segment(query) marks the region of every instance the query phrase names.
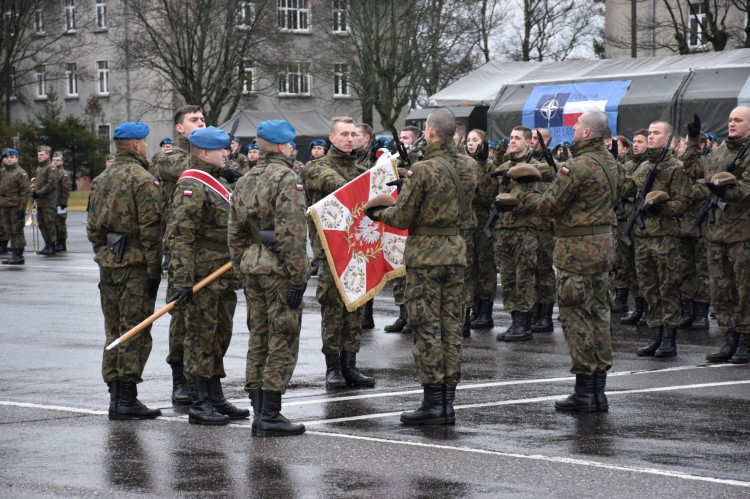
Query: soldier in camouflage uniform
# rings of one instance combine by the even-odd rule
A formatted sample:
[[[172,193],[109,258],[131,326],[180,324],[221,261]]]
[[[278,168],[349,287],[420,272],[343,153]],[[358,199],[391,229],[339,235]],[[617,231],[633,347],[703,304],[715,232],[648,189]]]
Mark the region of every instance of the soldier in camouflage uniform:
[[[711,362],[730,362],[736,364],[744,364],[750,362],[750,245],[750,153],[746,154],[732,174],[740,180],[738,187],[717,186],[712,182],[714,175],[722,171],[737,157],[738,151],[750,137],[750,107],[740,106],[733,110],[729,117],[727,141],[707,156],[704,166],[706,186],[726,204],[723,210],[715,210],[715,224],[704,223],[703,228],[708,244],[707,250],[712,302],[720,329],[725,335],[725,344],[716,352],[707,355],[706,359]],[[690,164],[696,157],[696,150],[699,146],[695,137],[689,137],[685,160]]]
[[[238,408],[228,402],[224,396],[220,379],[225,377],[223,358],[231,342],[233,318],[237,300],[231,272],[224,274],[207,285],[198,293],[194,295],[191,287],[228,261],[227,229],[230,195],[227,183],[220,174],[225,165],[229,135],[222,130],[212,127],[195,129],[188,137],[191,155],[189,169],[181,174],[175,187],[172,204],[172,212],[167,231],[167,245],[171,256],[169,264],[178,308],[183,308],[185,321],[184,374],[195,385],[196,399],[189,409],[189,422],[193,424],[210,425],[227,424],[230,419],[243,419],[249,416],[249,410]]]
[[[114,139],[117,153],[115,165],[101,173],[92,182],[88,208],[87,235],[93,246],[96,261],[100,268],[100,281],[99,285],[107,346],[153,313],[161,275],[160,209],[161,203],[158,181],[148,173],[147,144],[148,126],[142,123],[125,122],[114,129]],[[161,411],[148,409],[137,398],[137,384],[142,382],[142,374],[152,346],[151,326],[132,339],[111,350],[103,350],[102,376],[110,391],[109,419],[119,420],[140,419],[151,419],[161,415]]]
[[[44,248],[38,253],[47,256],[55,256],[55,244],[57,240],[57,230],[56,225],[58,192],[59,188],[57,168],[50,162],[51,149],[48,145],[38,146],[38,157],[39,165],[36,172],[36,189],[32,194],[33,199],[36,200],[38,224],[45,243]]]
[[[371,154],[370,145],[372,138],[372,128],[368,125],[364,123],[356,124],[357,134],[353,147],[353,151],[357,157],[356,164],[365,169],[370,169],[373,165]]]
[[[259,148],[257,143],[254,141],[246,146],[245,153],[248,159],[246,170],[240,170],[243,175],[252,169],[257,164],[259,156]]]
[[[378,219],[396,228],[409,230],[404,255],[407,282],[405,298],[408,318],[414,331],[413,355],[424,393],[422,405],[415,411],[402,413],[401,422],[410,425],[438,425],[455,423],[454,403],[456,386],[461,381],[461,350],[463,341],[461,327],[464,311],[464,278],[466,270],[466,245],[460,230],[471,230],[466,223],[476,189],[476,164],[472,159],[458,153],[452,139],[456,126],[455,116],[447,109],[438,109],[430,114],[426,121],[425,137],[427,144],[423,151],[427,159],[412,165],[410,179],[404,183],[397,204],[390,208],[368,210],[369,218]]]
[[[64,160],[62,152],[57,151],[53,154],[52,161],[53,165],[57,168],[58,178],[58,196],[56,210],[56,225],[57,237],[55,245],[55,252],[63,252],[67,251],[66,245],[67,235],[67,228],[66,224],[67,216],[67,206],[70,195],[73,180],[71,172],[65,169],[63,164]]]
[[[361,373],[356,366],[356,355],[360,349],[362,330],[360,322],[362,314],[362,308],[348,312],[337,288],[318,235],[312,242],[314,254],[319,263],[319,271],[316,297],[321,307],[322,322],[321,329],[323,348],[327,367],[326,376],[326,386],[330,388],[341,388],[348,384],[356,386],[374,386],[376,380]],[[312,163],[305,171],[304,184],[310,205],[314,204],[366,171],[356,164],[356,155],[353,148],[357,133],[353,118],[348,117],[334,117],[332,121],[332,125],[329,139],[332,145],[325,157]]]
[[[254,412],[252,434],[259,436],[290,435],[302,434],[306,428],[300,424],[292,424],[280,414],[281,400],[297,364],[302,312],[302,298],[311,274],[306,249],[305,191],[300,180],[293,171],[289,142],[294,136],[295,130],[286,120],[264,121],[258,125],[258,142],[263,151],[258,166],[238,181],[233,195],[229,217],[229,247],[234,271],[243,276],[247,300],[247,322],[250,335],[248,346],[245,390],[249,393]]]
[[[678,260],[675,256],[678,246],[676,237],[679,233],[679,219],[688,207],[692,186],[679,161],[669,153],[664,160],[658,164],[658,172],[651,192],[662,191],[668,194],[669,200],[662,203],[649,204],[644,211],[644,228],[634,228],[635,260],[640,289],[649,307],[648,325],[651,329],[652,338],[650,343],[636,352],[640,356],[670,357],[676,355],[676,331],[680,320],[679,285],[682,279]],[[636,172],[626,177],[622,197],[635,197],[664,147],[668,147],[672,129],[671,125],[661,120],[649,125],[647,159]]]
[[[249,171],[248,158],[240,152],[240,138],[234,135],[230,145],[231,151],[227,159],[228,166],[241,174],[243,174]]]
[[[26,243],[24,233],[25,211],[30,195],[30,182],[27,174],[18,164],[18,151],[14,149],[7,149],[2,156],[2,167],[0,167],[0,223],[11,245],[12,257],[1,262],[5,264],[14,265],[21,265],[25,263],[23,253]]]
[[[589,111],[580,116],[574,128],[573,159],[561,167],[557,175],[542,195],[531,189],[516,189],[518,199],[545,214],[554,216],[557,233],[554,255],[554,264],[557,270],[556,279],[557,297],[561,321],[570,352],[573,366],[571,370],[576,376],[575,392],[567,398],[556,402],[555,407],[560,410],[590,412],[609,410],[605,393],[606,375],[612,364],[610,328],[609,275],[614,259],[614,247],[611,228],[614,221],[613,206],[617,189],[617,169],[614,158],[604,149],[603,136],[608,124],[606,115],[598,111]]]

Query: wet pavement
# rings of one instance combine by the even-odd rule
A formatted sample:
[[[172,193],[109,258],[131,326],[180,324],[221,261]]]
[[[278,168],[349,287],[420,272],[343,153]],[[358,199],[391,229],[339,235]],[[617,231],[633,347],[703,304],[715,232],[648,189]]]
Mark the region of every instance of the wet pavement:
[[[613,336],[615,363],[608,379],[609,413],[574,415],[554,411],[553,400],[571,393],[573,382],[566,345],[558,322],[554,334],[536,334],[534,341],[510,344],[495,342],[495,334],[508,325],[510,317],[495,304],[495,330],[476,331],[464,344],[464,379],[457,394],[455,427],[402,427],[397,414],[417,407],[422,397],[411,356],[411,336],[382,332],[397,315],[389,287],[375,299],[375,330],[365,332],[357,365],[378,380],[375,389],[326,391],[319,330],[320,310],[314,298],[316,278],[306,290],[299,363],[284,401],[284,415],[307,426],[305,436],[267,439],[251,437],[249,419],[223,427],[200,427],[187,424],[186,409],[170,405],[171,373],[166,363],[168,319],[161,319],[153,327],[154,346],[138,395],[148,406],[161,408],[165,416],[154,421],[116,422],[107,420],[108,394],[99,374],[104,331],[97,290],[98,272],[85,236],[83,213],[70,213],[68,252],[58,257],[40,257],[27,250],[25,267],[0,268],[0,497],[118,496],[355,497],[482,497],[515,496],[583,497],[688,496],[750,497],[750,366],[706,365],[705,355],[724,341],[713,320],[708,332],[680,331],[677,357],[669,359],[638,358],[633,352],[647,341],[646,329],[616,325]],[[247,336],[244,298],[240,293],[233,340],[226,358],[225,395],[239,406],[250,407],[243,390]],[[160,304],[164,301],[165,280],[160,291]]]

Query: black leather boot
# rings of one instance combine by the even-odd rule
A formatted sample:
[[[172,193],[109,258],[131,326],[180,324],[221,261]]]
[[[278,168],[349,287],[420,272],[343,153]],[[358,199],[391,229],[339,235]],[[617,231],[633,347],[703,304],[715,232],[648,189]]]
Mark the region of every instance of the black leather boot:
[[[637,356],[654,356],[655,352],[661,346],[664,330],[662,326],[651,328],[652,338],[650,343],[644,347],[641,348],[636,351]]]
[[[638,322],[638,325],[642,326],[646,326],[649,324],[647,323],[650,313],[648,302],[644,301],[643,312],[643,314]]]
[[[45,244],[45,245],[39,253],[41,255],[50,256],[54,256],[55,254],[54,243],[52,244]]]
[[[504,341],[508,342],[515,341],[527,341],[533,339],[531,328],[531,319],[532,311],[526,312],[517,312],[517,323],[518,325],[516,329],[507,333],[504,337]]]
[[[538,322],[540,318],[542,304],[540,303],[535,303],[532,308],[531,313],[532,311],[532,318],[531,320],[532,326]]]
[[[477,299],[475,299],[473,305],[471,309],[470,319],[469,321],[470,323],[475,321],[478,317],[480,312],[481,306],[481,300]]]
[[[259,421],[262,409],[263,399],[263,393],[262,389],[258,388],[259,389],[253,389],[249,391],[249,397],[253,411],[253,421],[251,429],[252,436],[256,435],[257,422]]]
[[[597,372],[593,374],[594,378],[594,397],[598,412],[608,411],[608,401],[605,392],[606,382],[607,376],[607,372]]]
[[[199,379],[194,381],[195,390],[197,395],[196,400],[191,406],[188,412],[189,419],[189,424],[205,425],[209,426],[222,425],[227,425],[231,419],[227,416],[218,412],[212,405],[210,399],[209,380],[205,379]]]
[[[615,299],[611,307],[611,313],[623,313],[628,312],[628,306],[629,288],[616,288],[615,293]]]
[[[599,410],[595,400],[594,389],[594,375],[577,374],[574,393],[564,399],[558,400],[554,404],[556,409],[563,411],[584,412],[595,412]]]
[[[340,356],[337,354],[326,354],[325,358],[327,370],[326,371],[326,388],[342,388],[346,387],[346,381],[343,376]]]
[[[120,393],[120,380],[115,380],[107,384],[108,385],[110,396],[110,402],[108,412],[108,420],[116,420],[117,409],[119,401]]]
[[[504,341],[506,335],[511,334],[516,334],[520,326],[519,323],[519,316],[520,312],[516,311],[511,311],[510,313],[512,322],[510,326],[503,332],[498,334],[496,337],[496,341]]]
[[[172,396],[171,398],[174,405],[192,405],[196,398],[194,386],[188,382],[184,375],[183,366],[181,365],[170,365],[172,371],[173,387]]]
[[[319,268],[319,263],[317,259],[313,259],[310,263],[311,267],[311,276],[315,276],[318,274]]]
[[[407,323],[403,328],[401,332],[403,334],[411,334],[413,333],[413,329],[411,325]]]
[[[12,248],[12,254],[11,258],[3,261],[2,264],[13,265],[21,265],[25,264],[25,260],[23,256],[23,248]]]
[[[709,303],[707,302],[694,302],[694,310],[695,318],[690,326],[690,329],[695,330],[705,330],[709,329],[709,321],[708,317]]]
[[[406,311],[404,305],[399,305],[399,316],[393,324],[384,327],[384,331],[389,333],[394,332],[402,332],[407,323],[406,318]]]
[[[735,332],[732,331],[725,333],[725,343],[717,352],[711,353],[706,356],[706,360],[710,362],[727,362],[732,358],[737,350],[739,341],[739,334]]]
[[[654,356],[658,358],[671,357],[676,356],[677,352],[676,347],[676,340],[677,328],[666,328],[665,326],[661,344],[658,349],[654,352]]]
[[[452,383],[444,382],[443,385],[443,401],[445,413],[446,424],[455,424],[455,413],[454,409],[453,404],[455,400],[456,389],[457,385]]]
[[[59,240],[55,242],[55,247],[54,245],[55,251],[55,252],[59,253],[60,252],[64,252],[66,251],[65,244],[63,241],[59,241]]]
[[[424,392],[422,405],[414,411],[407,412],[403,412],[400,417],[402,423],[408,425],[442,425],[447,424],[445,407],[443,399],[443,384],[436,384],[432,385],[423,385]]]
[[[213,377],[208,381],[209,399],[214,409],[220,413],[227,416],[232,420],[236,420],[248,418],[250,414],[249,410],[239,408],[228,402],[224,396],[220,378],[218,377]]]
[[[681,300],[680,308],[681,312],[681,317],[677,328],[690,328],[696,316],[694,309],[692,300]]]
[[[471,323],[471,329],[481,329],[490,328],[494,327],[494,324],[492,314],[492,310],[494,303],[492,300],[482,300],[480,307],[480,313],[476,320]]]
[[[137,387],[135,382],[120,381],[120,390],[114,419],[119,420],[130,420],[153,419],[162,414],[159,409],[150,409],[140,402],[137,398]]]
[[[464,323],[462,327],[462,335],[465,339],[466,338],[471,336],[471,321],[470,317],[472,308],[467,308],[465,312],[465,319]]]
[[[347,385],[352,386],[367,387],[371,387],[375,385],[375,379],[364,375],[356,366],[356,353],[352,352],[341,352],[341,359],[342,373]]]
[[[553,303],[543,303],[541,307],[538,321],[531,324],[531,331],[535,333],[550,332],[554,332],[554,325],[552,321],[552,317],[554,305]]]
[[[360,322],[360,325],[363,330],[370,330],[375,328],[375,325],[373,315],[373,300],[370,300],[364,304],[364,314]]]
[[[728,361],[733,364],[745,364],[750,363],[750,333],[738,333],[739,338],[738,342],[738,346],[736,351],[733,356]]]
[[[265,391],[262,396],[262,410],[256,426],[255,436],[262,437],[287,436],[299,435],[305,433],[305,425],[297,423],[292,423],[280,414],[281,406],[281,393],[269,391]]]
[[[633,311],[629,314],[622,318],[620,321],[621,324],[630,325],[637,325],[642,317],[646,308],[645,301],[642,297],[635,297],[635,307]]]
[[[0,241],[0,254],[7,254],[8,252],[8,241],[6,240],[4,241]]]

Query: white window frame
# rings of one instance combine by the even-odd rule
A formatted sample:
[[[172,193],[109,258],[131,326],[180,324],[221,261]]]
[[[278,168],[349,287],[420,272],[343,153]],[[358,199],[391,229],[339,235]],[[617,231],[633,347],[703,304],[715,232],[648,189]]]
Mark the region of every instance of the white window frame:
[[[705,47],[707,43],[706,34],[704,29],[706,18],[706,14],[704,10],[705,5],[700,1],[688,2],[689,21],[688,28],[688,46],[692,48],[700,48]],[[697,12],[697,15],[694,14],[694,8]]]
[[[240,2],[240,7],[238,11],[236,16],[236,20],[238,28],[243,29],[248,29],[252,26],[255,21],[255,17],[256,13],[255,8],[255,2],[246,1],[244,2]]]
[[[248,95],[256,93],[256,69],[254,61],[248,59],[244,59],[240,74],[241,80],[241,90],[243,95]]]
[[[310,32],[310,19],[311,15],[310,0],[277,0],[278,22],[278,28],[283,31],[306,32]]]
[[[334,97],[350,97],[349,70],[348,64],[342,63],[338,64],[334,64]]]
[[[107,15],[107,7],[106,0],[96,0],[96,6],[95,4],[96,12],[96,31],[104,31],[108,30]]]
[[[109,72],[108,61],[96,61],[97,69],[97,91],[98,95],[103,96],[108,96],[110,92]]]
[[[348,10],[349,0],[332,0],[332,13],[333,17],[332,22],[332,33],[342,34],[349,33]]]
[[[76,33],[76,9],[75,0],[64,0],[64,13],[66,33]]]
[[[45,34],[44,17],[44,10],[39,9],[34,12],[34,30],[35,34],[40,35]]]
[[[107,123],[103,124],[97,124],[97,137],[106,143],[102,151],[105,154],[110,153],[111,149],[112,139],[112,131],[111,124]]]
[[[35,74],[35,97],[38,99],[47,99],[47,79],[46,66],[43,64],[41,64],[36,67]]]
[[[279,96],[310,96],[312,87],[311,63],[303,61],[288,61],[281,63],[279,74]]]
[[[74,61],[73,63],[66,63],[66,87],[67,97],[78,97],[78,82],[77,65]]]
[[[12,38],[15,34],[16,20],[18,16],[15,10],[15,4],[10,4],[4,14],[5,21],[5,25],[8,29],[8,35]]]

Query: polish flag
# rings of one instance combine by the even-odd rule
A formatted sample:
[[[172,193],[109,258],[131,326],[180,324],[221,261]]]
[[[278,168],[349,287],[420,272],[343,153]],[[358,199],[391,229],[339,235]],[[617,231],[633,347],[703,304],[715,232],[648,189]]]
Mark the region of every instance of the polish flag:
[[[563,110],[563,126],[570,127],[574,126],[577,122],[578,118],[586,111],[596,111],[596,110],[604,112],[606,108],[607,100],[587,100],[585,101],[569,101],[565,103]]]

